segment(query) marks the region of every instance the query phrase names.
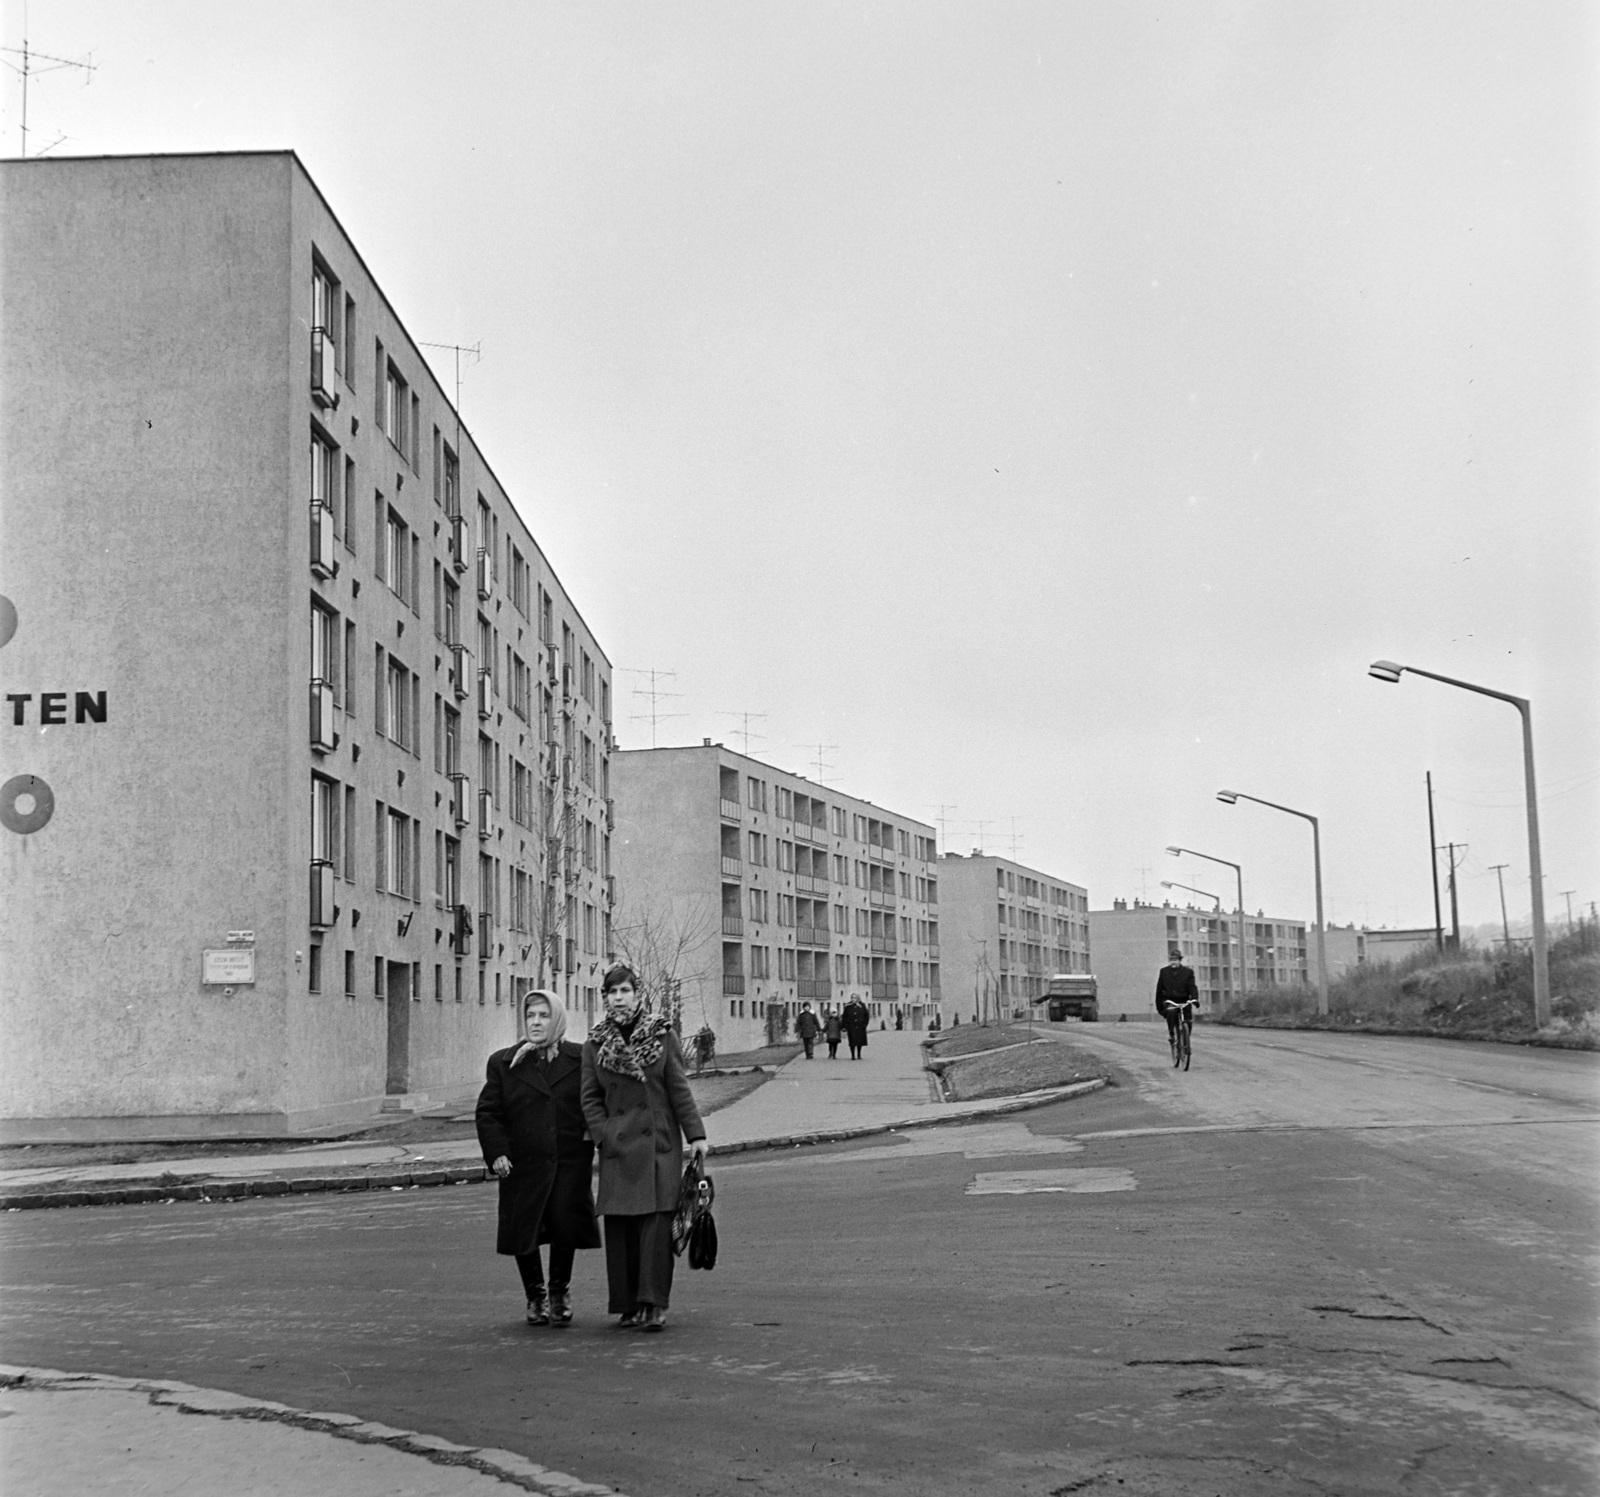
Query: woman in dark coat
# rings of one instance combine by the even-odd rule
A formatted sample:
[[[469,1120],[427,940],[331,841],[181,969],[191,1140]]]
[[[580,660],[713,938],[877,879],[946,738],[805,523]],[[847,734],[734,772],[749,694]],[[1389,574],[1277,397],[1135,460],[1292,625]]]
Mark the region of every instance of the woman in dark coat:
[[[865,1004],[858,998],[853,998],[843,1011],[842,1020],[848,1040],[851,1059],[855,1060],[859,1059],[867,1041],[870,1016]]]
[[[476,1112],[477,1131],[486,1165],[499,1177],[497,1253],[514,1256],[526,1292],[528,1324],[565,1326],[572,1321],[570,1282],[576,1249],[599,1247],[600,1237],[590,1185],[594,1147],[586,1128],[580,1101],[581,1052],[579,1046],[563,1039],[568,1017],[562,1001],[552,993],[534,989],[522,1001],[524,1040],[491,1056]],[[550,1263],[548,1294],[538,1247],[548,1242]]]
[[[592,1029],[582,1051],[581,1097],[584,1116],[600,1151],[599,1211],[604,1215],[610,1313],[621,1315],[621,1326],[663,1330],[673,1275],[671,1227],[681,1185],[684,1138],[697,1160],[707,1153],[705,1130],[688,1085],[678,1040],[664,1016],[644,1011],[636,973],[620,963],[607,971],[601,987],[606,1016]]]

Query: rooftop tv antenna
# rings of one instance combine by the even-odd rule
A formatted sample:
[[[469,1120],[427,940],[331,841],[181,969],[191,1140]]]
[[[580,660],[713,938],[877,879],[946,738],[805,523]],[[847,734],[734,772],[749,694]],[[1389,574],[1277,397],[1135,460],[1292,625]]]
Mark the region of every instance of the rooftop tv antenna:
[[[749,748],[752,735],[759,741],[764,741],[764,735],[758,733],[752,734],[749,724],[754,720],[765,720],[770,714],[745,712],[723,711],[717,715],[734,717],[741,721],[741,727],[734,730],[734,734],[743,740],[742,753],[749,758]]]
[[[20,64],[4,58],[6,65],[21,76],[22,84],[21,111],[21,157],[28,157],[28,108],[29,82],[31,77],[69,68],[81,70],[85,75],[85,87],[90,82],[97,65],[92,62],[92,50],[80,59],[64,58],[35,51],[31,48],[27,35],[27,9],[25,5],[21,48],[3,47],[0,51],[22,59]],[[37,153],[42,155],[67,138],[64,134]],[[40,61],[47,66],[36,66]]]
[[[948,813],[960,807],[955,803],[939,803],[935,808],[938,813],[935,818],[935,823],[939,830],[939,843],[941,848],[947,849],[948,845],[947,827]]]
[[[838,751],[840,745],[819,743],[814,745],[804,745],[808,750],[815,747],[815,756],[808,761],[815,772],[815,779],[818,784],[828,784],[824,772],[836,766],[824,758],[827,751]]]
[[[482,360],[481,340],[470,346],[439,342],[422,342],[419,346],[454,352],[454,405],[457,461],[460,462],[461,436],[461,359],[464,354],[469,356],[474,363]]]
[[[632,688],[632,694],[636,697],[642,696],[648,699],[649,711],[630,714],[630,720],[637,721],[649,720],[651,731],[651,748],[657,747],[657,731],[659,721],[686,716],[681,712],[661,712],[659,705],[662,700],[681,697],[681,693],[662,690],[658,682],[676,679],[676,672],[649,668],[624,668],[625,673],[648,677],[648,684],[635,684]]]
[[[1011,850],[1010,854],[1012,861],[1017,861],[1021,846],[1025,839],[1024,835],[1017,831],[1017,817],[1009,817],[1011,828],[1009,835]]]
[[[986,835],[988,826],[992,824],[992,819],[978,819],[970,823],[974,826],[977,845],[975,850],[979,856],[986,856]]]

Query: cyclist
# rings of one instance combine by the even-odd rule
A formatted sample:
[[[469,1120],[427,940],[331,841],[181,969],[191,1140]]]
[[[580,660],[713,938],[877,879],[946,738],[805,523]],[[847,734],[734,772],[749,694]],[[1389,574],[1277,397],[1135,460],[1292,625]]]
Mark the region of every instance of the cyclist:
[[[1156,984],[1155,1007],[1166,1020],[1169,1032],[1169,1043],[1176,1047],[1178,1026],[1185,1018],[1186,1011],[1181,1005],[1192,1002],[1197,1008],[1199,995],[1195,975],[1192,969],[1184,965],[1180,948],[1172,947],[1169,951],[1169,964],[1160,971]]]

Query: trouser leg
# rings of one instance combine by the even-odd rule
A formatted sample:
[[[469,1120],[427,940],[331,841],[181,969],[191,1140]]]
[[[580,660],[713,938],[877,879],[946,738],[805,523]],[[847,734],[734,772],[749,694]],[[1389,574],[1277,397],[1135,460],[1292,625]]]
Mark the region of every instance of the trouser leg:
[[[550,1247],[549,1279],[552,1286],[566,1286],[570,1284],[577,1249],[565,1244],[552,1243]]]
[[[813,1058],[813,1049],[814,1041],[808,1038],[803,1040],[804,1054],[807,1059]]]
[[[608,1285],[608,1313],[627,1314],[635,1310],[639,1302],[639,1217],[605,1215],[604,1220],[604,1238]]]
[[[658,1212],[638,1219],[638,1302],[666,1310],[670,1301],[675,1259],[672,1250],[671,1228],[674,1212]]]

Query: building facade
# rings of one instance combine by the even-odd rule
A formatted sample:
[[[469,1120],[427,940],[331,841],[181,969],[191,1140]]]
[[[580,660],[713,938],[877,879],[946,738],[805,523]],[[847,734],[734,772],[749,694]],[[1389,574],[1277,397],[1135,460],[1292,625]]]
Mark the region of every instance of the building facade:
[[[940,872],[932,827],[707,741],[698,747],[620,751],[613,757],[614,861],[619,896],[615,927],[616,950],[635,964],[659,1000],[673,984],[686,1037],[708,1024],[725,1054],[758,1047],[790,1033],[802,1003],[819,1013],[860,998],[874,1022],[920,1029],[930,1020],[941,994]]]
[[[473,1092],[488,1052],[513,1037],[515,994],[542,978],[591,1013],[606,941],[610,674],[605,656],[333,213],[292,152],[9,162],[0,167],[4,326],[0,394],[5,463],[0,549],[5,694],[0,969],[0,1131],[13,1137],[297,1130]]]
[[[1176,946],[1196,975],[1201,1014],[1226,1008],[1239,984],[1238,915],[1225,911],[1117,899],[1111,909],[1089,912],[1102,1019],[1155,1019],[1154,990],[1159,969],[1167,963],[1169,949]],[[1248,990],[1307,983],[1307,924],[1257,913],[1244,921],[1248,969],[1245,975]]]
[[[974,851],[969,857],[949,852],[939,862],[945,936],[945,994],[950,1013],[967,1019],[1025,1015],[1052,974],[1091,972],[1087,889],[1007,859]]]

